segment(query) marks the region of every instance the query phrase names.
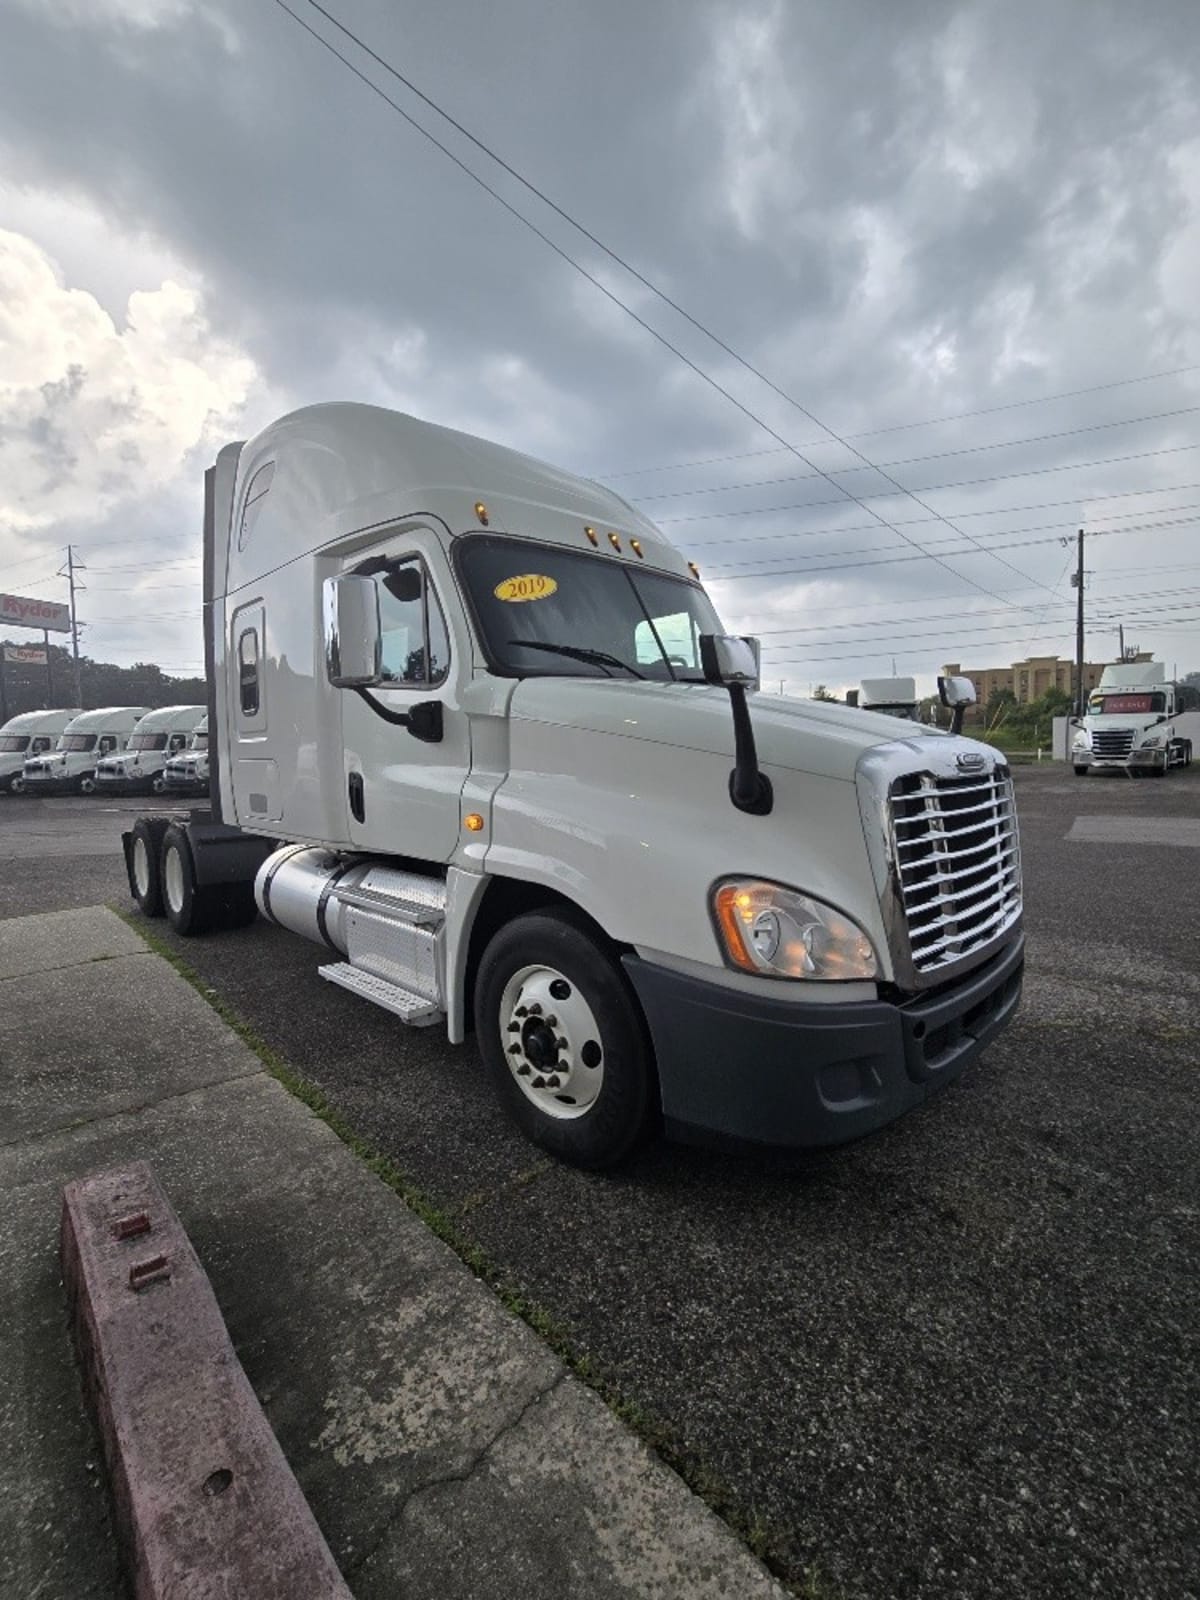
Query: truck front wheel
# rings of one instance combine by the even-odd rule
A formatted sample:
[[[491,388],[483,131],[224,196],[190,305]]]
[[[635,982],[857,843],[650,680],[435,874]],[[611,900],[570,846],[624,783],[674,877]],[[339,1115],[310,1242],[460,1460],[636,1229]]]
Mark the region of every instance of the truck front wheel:
[[[479,1047],[502,1103],[527,1135],[560,1159],[592,1169],[614,1166],[628,1155],[649,1129],[653,1101],[654,1065],[644,1022],[613,952],[594,934],[585,918],[566,909],[526,914],[502,928],[485,950],[475,988],[475,1022]]]

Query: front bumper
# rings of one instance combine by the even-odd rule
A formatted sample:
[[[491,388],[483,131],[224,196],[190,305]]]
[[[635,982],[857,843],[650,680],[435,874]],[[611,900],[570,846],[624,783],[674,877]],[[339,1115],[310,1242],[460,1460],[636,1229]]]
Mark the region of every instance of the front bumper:
[[[26,774],[24,792],[28,796],[48,796],[78,792],[82,775],[74,774],[64,777],[46,777]]]
[[[147,794],[152,793],[154,775],[127,775],[118,777],[99,772],[95,776],[97,793],[116,795]]]
[[[883,1000],[843,1004],[794,1003],[735,991],[627,956],[623,962],[644,1009],[656,1053],[664,1121],[667,1135],[697,1143],[731,1142],[808,1149],[840,1143],[876,1130],[922,1102],[971,1063],[1014,1015],[1020,1000],[1024,960],[1024,935],[1019,935],[1002,952],[951,989],[897,1005]]]
[[[1097,756],[1089,749],[1071,751],[1072,765],[1083,768],[1126,770],[1126,769],[1155,770],[1165,767],[1167,760],[1167,750],[1163,748],[1135,748],[1125,757]]]

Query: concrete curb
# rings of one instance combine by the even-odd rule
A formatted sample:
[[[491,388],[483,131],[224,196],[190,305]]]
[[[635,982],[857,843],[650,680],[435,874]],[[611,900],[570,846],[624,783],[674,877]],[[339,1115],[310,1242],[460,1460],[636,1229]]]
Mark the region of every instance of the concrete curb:
[[[67,1184],[63,1194],[60,1255],[87,1397],[95,1415],[109,1470],[118,1532],[135,1600],[201,1600],[219,1594],[254,1596],[256,1600],[350,1600],[350,1594],[234,1351],[207,1275],[148,1164],[135,1162]]]

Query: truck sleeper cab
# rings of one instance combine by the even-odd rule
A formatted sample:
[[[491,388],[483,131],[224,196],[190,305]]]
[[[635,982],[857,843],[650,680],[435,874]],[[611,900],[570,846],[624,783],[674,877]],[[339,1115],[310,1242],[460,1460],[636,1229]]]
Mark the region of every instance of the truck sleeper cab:
[[[26,761],[23,770],[25,793],[32,795],[96,792],[96,766],[103,757],[124,749],[137,723],[146,713],[146,707],[106,707],[79,713],[65,727],[53,750]]]
[[[471,1029],[502,1102],[530,1136],[561,1157],[592,1167],[617,1162],[656,1121],[676,1136],[790,1146],[833,1144],[878,1128],[955,1076],[1015,1013],[1022,976],[1020,860],[1011,776],[1000,754],[972,741],[838,705],[753,695],[757,658],[749,642],[727,638],[697,573],[646,519],[609,491],[503,448],[371,406],[325,405],[299,411],[219,455],[206,480],[205,617],[210,674],[211,815],[186,821],[143,817],[123,840],[132,894],[189,934],[244,917],[250,880],[262,915],[328,949],[321,976],[419,1026],[441,1023],[454,1043]]]
[[[1071,758],[1075,776],[1085,776],[1090,770],[1118,769],[1132,776],[1147,772],[1160,777],[1173,768],[1191,765],[1192,742],[1175,727],[1175,719],[1184,712],[1200,710],[1200,692],[1187,685],[1167,682],[1164,662],[1122,662],[1105,667],[1099,685],[1089,694],[1086,716],[1073,722]]]
[[[137,723],[124,749],[104,757],[97,762],[95,776],[97,792],[126,794],[133,793],[162,793],[166,786],[166,768],[170,759],[184,751],[205,715],[204,707],[183,705],[158,708],[148,712]]]
[[[0,729],[0,791],[18,795],[25,791],[24,767],[27,760],[38,757],[53,749],[59,737],[71,721],[79,714],[77,709],[54,709],[21,713],[8,720]]]

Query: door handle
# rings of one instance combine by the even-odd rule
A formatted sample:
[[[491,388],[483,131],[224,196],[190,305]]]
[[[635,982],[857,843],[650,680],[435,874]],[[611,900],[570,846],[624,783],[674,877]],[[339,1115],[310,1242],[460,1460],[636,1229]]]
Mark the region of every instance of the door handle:
[[[348,796],[351,813],[354,819],[361,824],[365,821],[365,797],[363,775],[359,772],[350,772],[348,779]]]

